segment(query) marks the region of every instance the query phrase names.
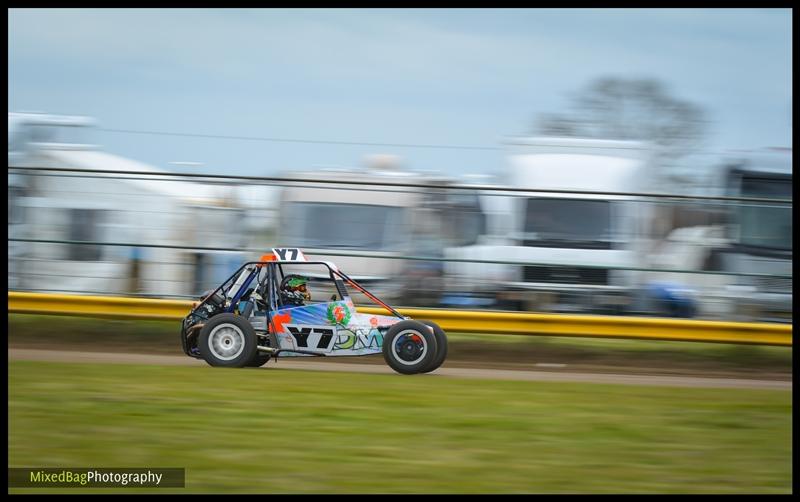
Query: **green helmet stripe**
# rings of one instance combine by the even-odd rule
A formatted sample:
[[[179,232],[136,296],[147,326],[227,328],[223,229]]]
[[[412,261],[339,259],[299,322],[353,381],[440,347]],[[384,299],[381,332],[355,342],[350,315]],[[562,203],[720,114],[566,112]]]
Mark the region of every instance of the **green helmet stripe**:
[[[305,278],[293,278],[288,281],[288,286],[291,287],[295,287],[306,284],[306,282],[307,282]]]

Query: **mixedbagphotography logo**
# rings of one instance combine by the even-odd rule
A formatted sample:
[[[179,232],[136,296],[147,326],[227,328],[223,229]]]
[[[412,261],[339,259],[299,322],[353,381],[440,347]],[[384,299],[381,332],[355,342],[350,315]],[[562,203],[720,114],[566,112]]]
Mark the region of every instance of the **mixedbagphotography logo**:
[[[34,468],[8,468],[8,488],[50,488],[54,487],[75,488],[128,488],[132,487],[163,488],[185,487],[185,468],[84,468],[63,467],[59,468]]]

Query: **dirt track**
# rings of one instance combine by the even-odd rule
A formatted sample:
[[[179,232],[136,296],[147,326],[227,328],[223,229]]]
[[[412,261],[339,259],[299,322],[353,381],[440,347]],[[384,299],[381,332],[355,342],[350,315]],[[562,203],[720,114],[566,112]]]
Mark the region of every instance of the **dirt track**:
[[[764,380],[737,378],[718,378],[683,376],[646,375],[642,374],[628,375],[605,373],[583,373],[556,371],[530,371],[477,368],[442,367],[432,374],[416,376],[415,378],[436,378],[445,377],[556,382],[576,382],[683,387],[746,388],[791,390],[793,382],[784,380]],[[105,363],[163,365],[206,366],[205,362],[183,356],[90,352],[41,350],[8,348],[8,360],[23,360],[80,363]],[[387,365],[321,361],[312,359],[294,360],[283,358],[276,363],[271,361],[257,371],[303,370],[310,371],[332,371],[383,374],[396,374]]]

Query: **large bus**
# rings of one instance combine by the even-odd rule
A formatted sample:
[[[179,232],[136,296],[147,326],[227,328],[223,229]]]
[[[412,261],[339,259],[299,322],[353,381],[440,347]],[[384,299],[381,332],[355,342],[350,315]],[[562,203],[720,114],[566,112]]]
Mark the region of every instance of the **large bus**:
[[[507,187],[531,191],[510,193],[506,200],[507,219],[500,230],[490,229],[495,238],[480,245],[453,249],[449,258],[495,262],[518,262],[525,265],[457,262],[447,264],[452,292],[450,297],[466,305],[530,311],[613,313],[627,310],[632,304],[630,294],[637,280],[634,272],[624,269],[638,267],[642,262],[652,218],[645,207],[626,194],[647,191],[646,182],[652,177],[650,150],[646,144],[638,142],[575,138],[536,137],[515,139],[508,157]],[[583,192],[607,192],[615,195],[598,195]],[[454,298],[459,289],[463,298]]]
[[[364,168],[342,169],[321,169],[290,173],[292,179],[303,179],[307,182],[292,183],[282,189],[278,208],[279,220],[277,240],[281,245],[302,248],[315,259],[336,261],[356,280],[388,302],[410,306],[436,306],[440,301],[443,285],[443,259],[445,248],[474,244],[484,231],[485,221],[477,193],[471,190],[449,190],[444,187],[454,184],[454,179],[408,171],[400,168],[395,159],[379,158]],[[415,185],[413,187],[391,186],[393,184]],[[365,299],[356,296],[356,304]],[[376,183],[365,186],[359,182]]]

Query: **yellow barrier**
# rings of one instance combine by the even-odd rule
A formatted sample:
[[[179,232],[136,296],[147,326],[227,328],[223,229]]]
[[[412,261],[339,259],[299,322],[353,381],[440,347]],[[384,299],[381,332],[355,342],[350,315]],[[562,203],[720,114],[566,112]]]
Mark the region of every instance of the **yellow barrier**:
[[[401,313],[417,319],[429,319],[440,325],[443,329],[454,332],[593,337],[604,338],[627,338],[646,339],[792,346],[792,325],[763,323],[752,323],[612,316],[543,314],[527,313],[459,311],[431,309],[401,309]],[[359,308],[360,312],[380,313],[382,309],[372,308]]]
[[[747,323],[673,319],[583,315],[570,315],[500,312],[484,312],[432,309],[400,309],[401,313],[412,318],[431,320],[450,332],[622,338],[792,346],[792,324]],[[106,317],[122,319],[145,319],[178,320],[186,316],[191,308],[192,301],[94,296],[9,292],[8,312]],[[358,307],[359,312],[375,314],[386,313],[382,308]]]
[[[184,300],[147,299],[137,298],[102,296],[66,295],[18,292],[9,292],[8,313],[30,313],[104,317],[122,319],[141,319],[170,320],[181,319],[187,315],[193,302]]]

